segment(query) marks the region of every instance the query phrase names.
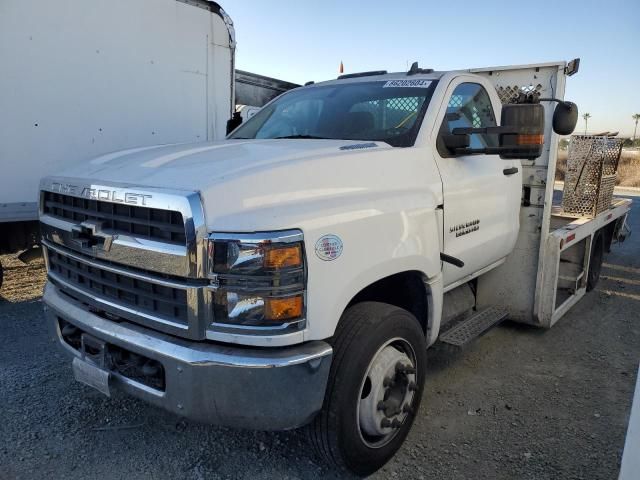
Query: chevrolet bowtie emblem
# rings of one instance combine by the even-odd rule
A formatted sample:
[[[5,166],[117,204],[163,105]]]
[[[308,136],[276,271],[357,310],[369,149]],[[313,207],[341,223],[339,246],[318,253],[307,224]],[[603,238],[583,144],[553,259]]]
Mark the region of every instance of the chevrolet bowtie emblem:
[[[83,249],[90,248],[94,250],[102,250],[106,252],[110,250],[113,241],[116,237],[116,235],[108,234],[102,230],[103,222],[94,220],[87,220],[72,227],[72,238],[75,243]]]

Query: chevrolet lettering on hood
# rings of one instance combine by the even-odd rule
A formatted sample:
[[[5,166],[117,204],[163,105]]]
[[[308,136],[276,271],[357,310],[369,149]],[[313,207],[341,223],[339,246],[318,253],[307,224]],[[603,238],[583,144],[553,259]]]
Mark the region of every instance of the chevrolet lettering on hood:
[[[131,192],[124,192],[110,189],[94,188],[85,186],[81,186],[65,183],[53,182],[51,185],[51,191],[64,194],[96,200],[106,201],[116,203],[122,203],[132,205],[147,206],[147,199],[151,199],[153,195]]]

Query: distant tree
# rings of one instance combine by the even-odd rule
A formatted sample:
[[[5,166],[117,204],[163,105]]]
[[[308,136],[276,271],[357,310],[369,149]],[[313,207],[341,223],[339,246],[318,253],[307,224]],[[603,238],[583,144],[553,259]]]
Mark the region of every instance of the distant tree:
[[[633,138],[633,141],[637,140],[636,139],[636,135],[638,123],[640,120],[640,114],[637,113],[632,115],[632,118],[635,122]]]
[[[584,133],[586,136],[587,131],[588,123],[589,118],[591,118],[591,114],[587,112],[582,115],[583,120],[584,118],[585,124],[585,129]]]

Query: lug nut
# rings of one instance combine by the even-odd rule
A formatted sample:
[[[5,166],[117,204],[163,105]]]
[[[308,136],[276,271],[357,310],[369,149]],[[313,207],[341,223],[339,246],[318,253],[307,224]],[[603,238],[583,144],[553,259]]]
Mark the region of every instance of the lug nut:
[[[399,428],[402,426],[402,422],[401,422],[396,418],[395,417],[391,423],[391,428]]]
[[[417,370],[413,367],[408,365],[405,365],[400,362],[399,361],[396,365],[396,372],[400,373],[409,374],[415,374]]]
[[[381,421],[380,426],[383,428],[391,428],[392,426],[392,422],[387,418],[383,418]]]
[[[389,377],[385,377],[383,381],[383,386],[386,387],[391,387],[395,385],[395,383],[394,379]]]

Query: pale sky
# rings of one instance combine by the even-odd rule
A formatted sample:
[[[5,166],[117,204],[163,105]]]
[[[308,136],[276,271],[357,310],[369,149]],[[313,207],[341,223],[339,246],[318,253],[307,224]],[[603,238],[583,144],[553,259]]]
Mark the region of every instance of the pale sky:
[[[407,0],[399,2],[330,0],[319,1],[287,0],[218,0],[234,21],[237,35],[237,68],[298,83],[336,78],[340,61],[344,61],[345,73],[372,70],[404,71],[414,60],[422,66],[442,70],[514,64],[522,64],[581,58],[580,72],[568,80],[565,98],[576,102],[581,113],[590,112],[589,131],[618,131],[629,136],[633,133],[632,113],[640,113],[640,0],[611,0],[604,2],[569,0],[522,2],[489,0],[459,1]],[[582,117],[576,130],[585,130]]]

